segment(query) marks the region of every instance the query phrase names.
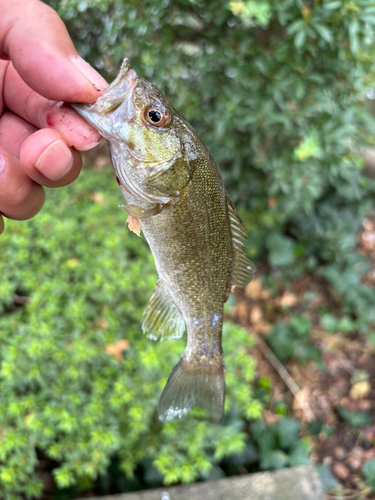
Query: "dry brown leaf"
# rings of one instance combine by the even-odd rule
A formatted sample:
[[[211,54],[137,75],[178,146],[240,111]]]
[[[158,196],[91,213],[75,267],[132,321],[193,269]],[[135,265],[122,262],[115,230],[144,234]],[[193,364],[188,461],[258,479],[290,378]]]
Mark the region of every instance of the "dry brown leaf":
[[[108,327],[108,323],[106,319],[102,317],[101,317],[97,319],[97,324],[100,329],[106,330]]]
[[[254,324],[257,324],[261,322],[263,318],[263,313],[261,308],[259,305],[255,305],[250,309],[249,316],[250,322]]]
[[[344,447],[340,446],[336,446],[334,450],[334,454],[337,460],[343,460],[347,458],[347,451]]]
[[[254,331],[257,333],[262,334],[266,334],[270,332],[271,328],[272,328],[270,324],[264,321],[261,321],[254,326]]]
[[[369,449],[371,450],[365,450],[363,454],[363,456],[366,461],[374,458],[375,456],[375,449],[373,448]]]
[[[122,339],[112,344],[109,344],[105,346],[105,350],[108,354],[114,356],[118,361],[122,361],[122,352],[127,349],[129,348],[130,344],[128,340]]]
[[[236,308],[236,311],[241,321],[246,321],[248,316],[248,307],[246,301],[243,301],[239,303]]]
[[[263,419],[266,424],[270,426],[272,426],[276,424],[280,419],[280,416],[274,413],[273,411],[269,410],[264,410],[263,413]]]
[[[128,215],[126,222],[128,225],[129,230],[133,232],[139,237],[140,237],[141,227],[140,220],[130,215]]]
[[[343,464],[339,462],[335,462],[333,465],[333,471],[336,476],[337,477],[342,480],[344,480],[348,478],[350,474],[350,470]]]
[[[355,383],[351,388],[349,394],[350,397],[355,400],[359,400],[367,397],[371,390],[371,386],[369,382],[369,381],[366,380]]]
[[[310,403],[311,401],[311,392],[309,387],[307,386],[303,386],[299,392],[300,396],[301,397],[306,401]],[[292,405],[293,409],[293,411],[297,412],[301,412],[301,408],[300,403],[298,399],[294,398]]]
[[[270,197],[268,200],[268,204],[270,208],[272,208],[276,207],[277,203],[277,202],[276,198]]]
[[[358,401],[358,405],[360,410],[363,411],[369,411],[372,409],[373,405],[373,404],[372,400],[368,399],[363,399]]]
[[[94,202],[95,203],[99,204],[103,204],[105,200],[105,196],[102,193],[98,192],[93,192],[90,197]]]
[[[375,249],[375,232],[363,232],[361,236],[362,244],[365,249],[370,251]]]
[[[298,300],[296,296],[293,293],[286,291],[278,300],[279,305],[282,307],[292,307],[297,304]]]
[[[358,456],[351,456],[347,459],[347,463],[351,469],[355,472],[359,472],[362,466],[363,460]]]
[[[255,278],[246,286],[245,290],[245,294],[247,298],[255,300],[261,298],[263,290],[262,284],[260,279],[259,278]]]
[[[373,221],[367,218],[365,218],[362,223],[364,230],[369,232],[374,231],[375,231],[375,225]]]

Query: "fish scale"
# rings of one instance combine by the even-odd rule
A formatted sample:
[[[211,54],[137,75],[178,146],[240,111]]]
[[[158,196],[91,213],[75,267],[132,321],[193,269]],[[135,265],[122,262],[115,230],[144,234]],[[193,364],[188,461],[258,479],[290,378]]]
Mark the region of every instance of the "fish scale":
[[[156,87],[138,76],[132,68],[129,60],[125,59],[117,77],[94,105],[72,104],[73,108],[108,140],[115,173],[127,203],[123,208],[130,214],[132,227],[136,225],[142,230],[154,257],[159,279],[144,314],[143,331],[152,339],[168,340],[181,337],[187,329],[187,344],[184,352],[169,377],[159,402],[159,416],[162,421],[184,416],[194,405],[203,408],[214,420],[219,421],[223,413],[225,390],[222,337],[223,308],[233,285],[245,286],[253,275],[254,267],[243,251],[246,231],[226,191],[219,171],[211,155],[192,127],[171,105]]]

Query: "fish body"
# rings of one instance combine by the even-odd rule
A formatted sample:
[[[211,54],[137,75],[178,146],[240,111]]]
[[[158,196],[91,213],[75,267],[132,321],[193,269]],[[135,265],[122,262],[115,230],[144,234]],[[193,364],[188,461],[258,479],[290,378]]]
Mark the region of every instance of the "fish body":
[[[162,340],[181,337],[187,328],[187,343],[185,351],[170,375],[159,402],[159,417],[163,420],[171,420],[186,413],[195,405],[205,409],[214,420],[220,420],[223,412],[225,388],[224,375],[224,359],[221,342],[224,305],[233,285],[245,286],[252,276],[254,268],[243,252],[243,241],[246,236],[245,229],[225,189],[220,173],[211,155],[194,130],[153,85],[138,76],[132,68],[129,60],[125,58],[118,76],[93,106],[73,104],[74,109],[108,139],[115,173],[126,202],[124,208],[140,227],[152,251],[159,277],[156,288],[145,310],[145,317],[142,328],[149,337]]]

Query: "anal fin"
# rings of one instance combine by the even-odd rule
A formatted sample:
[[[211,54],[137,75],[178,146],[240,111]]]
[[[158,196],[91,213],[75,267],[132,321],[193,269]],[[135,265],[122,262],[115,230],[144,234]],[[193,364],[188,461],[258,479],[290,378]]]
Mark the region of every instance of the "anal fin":
[[[161,341],[181,338],[185,330],[185,322],[180,312],[175,305],[170,295],[163,282],[159,279],[152,296],[147,305],[144,312],[145,318],[142,325],[143,332],[147,334],[148,337],[154,340],[160,339]]]
[[[243,288],[250,282],[256,270],[254,265],[247,257],[243,249],[245,247],[244,242],[247,237],[246,228],[234,207],[229,195],[227,195],[228,210],[230,221],[231,230],[234,255],[233,256],[232,284],[237,286]]]

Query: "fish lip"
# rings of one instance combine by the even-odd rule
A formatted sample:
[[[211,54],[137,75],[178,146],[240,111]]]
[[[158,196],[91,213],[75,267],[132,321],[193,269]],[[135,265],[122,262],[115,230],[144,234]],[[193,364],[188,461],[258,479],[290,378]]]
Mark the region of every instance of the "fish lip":
[[[91,125],[99,131],[105,138],[110,139],[107,134],[109,133],[108,128],[109,124],[106,117],[110,115],[114,112],[121,106],[125,99],[131,97],[139,78],[133,68],[129,59],[125,58],[121,66],[119,73],[112,83],[106,88],[103,94],[97,100],[94,104],[71,103],[72,108]],[[132,121],[135,116],[130,116],[126,121]]]

